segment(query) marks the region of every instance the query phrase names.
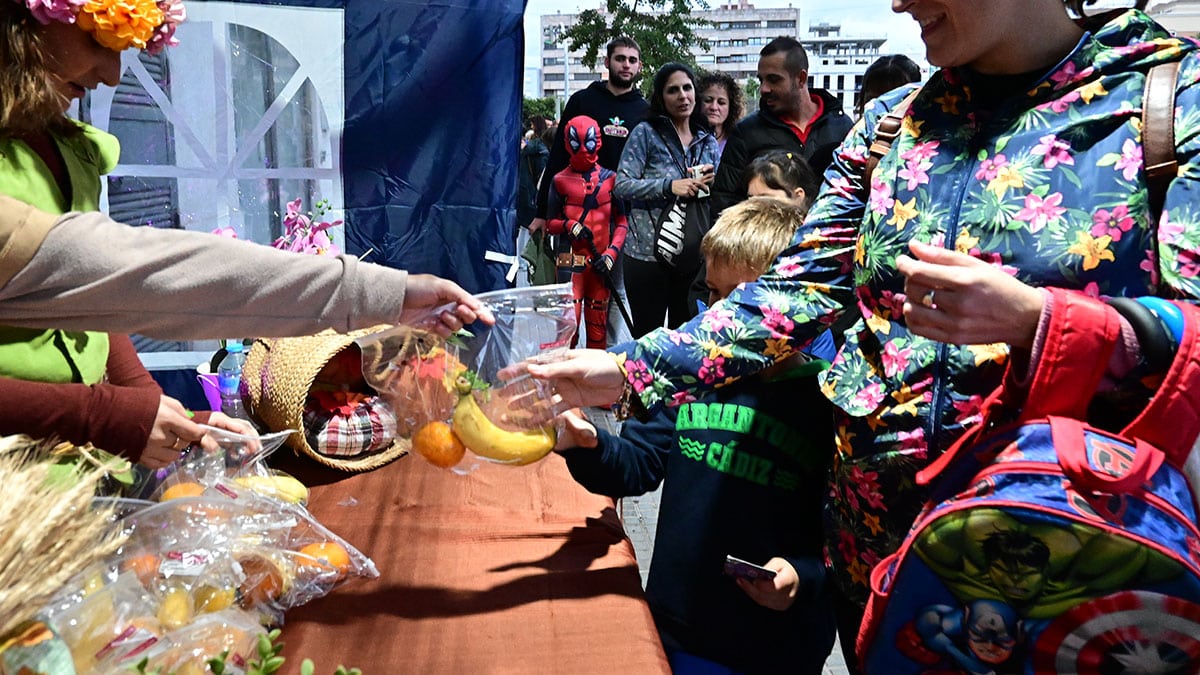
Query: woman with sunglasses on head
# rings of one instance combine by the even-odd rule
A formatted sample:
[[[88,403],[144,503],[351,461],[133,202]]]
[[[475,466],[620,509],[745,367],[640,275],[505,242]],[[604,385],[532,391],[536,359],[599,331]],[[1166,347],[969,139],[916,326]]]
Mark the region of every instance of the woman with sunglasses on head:
[[[677,325],[688,318],[687,304],[689,286],[702,264],[698,248],[691,259],[682,254],[672,269],[658,261],[655,254],[655,229],[663,210],[670,207],[673,198],[694,200],[705,198],[713,180],[717,158],[716,143],[702,111],[697,105],[697,79],[689,67],[680,63],[667,63],[655,74],[648,117],[634,128],[622,152],[616,179],[615,196],[633,202],[628,216],[629,228],[623,252],[625,287],[634,325],[633,336],[641,336],[664,324]],[[694,168],[700,170],[698,175],[690,174]],[[707,222],[699,236],[707,232]]]

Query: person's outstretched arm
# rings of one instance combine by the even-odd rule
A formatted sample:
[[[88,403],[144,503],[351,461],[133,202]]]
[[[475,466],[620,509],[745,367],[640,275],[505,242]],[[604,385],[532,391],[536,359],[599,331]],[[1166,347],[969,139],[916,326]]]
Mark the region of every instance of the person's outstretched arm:
[[[590,492],[616,498],[641,495],[657,489],[665,477],[668,458],[675,443],[675,410],[666,410],[645,422],[626,420],[619,436],[597,429],[576,409],[563,414],[565,428],[561,434],[558,449],[565,459],[572,477]]]
[[[311,334],[329,327],[343,331],[383,324],[408,323],[447,334],[480,317],[492,319],[479,302],[454,282],[428,275],[418,275],[361,262],[351,256],[330,257],[302,255],[204,233],[122,226],[99,213],[70,213],[56,219],[25,204],[0,196],[0,322],[14,326],[135,332],[163,339],[199,339],[235,335],[278,336]]]
[[[538,379],[551,381],[561,401],[554,401],[559,407],[608,405],[617,401],[626,382],[645,413],[652,413],[664,404],[674,404],[757,372],[805,348],[846,310],[854,311],[853,262],[858,231],[866,205],[867,191],[861,180],[866,157],[854,149],[867,146],[864,137],[850,137],[824,177],[826,184],[804,224],[798,230],[791,245],[781,253],[770,270],[756,281],[743,285],[702,314],[675,329],[659,328],[636,341],[613,345],[607,353],[595,350],[573,350],[550,359],[534,360],[511,369],[512,376],[524,371]],[[781,297],[789,301],[781,307]]]

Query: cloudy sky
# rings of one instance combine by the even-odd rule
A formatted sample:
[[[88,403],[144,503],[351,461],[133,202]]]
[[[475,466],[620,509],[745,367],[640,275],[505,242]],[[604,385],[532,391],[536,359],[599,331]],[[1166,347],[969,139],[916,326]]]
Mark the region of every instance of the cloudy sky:
[[[916,57],[924,53],[916,23],[906,15],[897,15],[890,10],[890,0],[775,0],[750,0],[755,7],[766,8],[797,6],[801,8],[801,23],[805,30],[809,24],[824,22],[842,25],[842,35],[885,36],[890,38],[881,50],[885,53],[902,52]],[[525,13],[526,48],[525,63],[532,67],[539,65],[539,42],[536,38],[540,27],[539,17],[544,14],[552,14],[556,12],[571,13],[600,6],[599,0],[528,0]],[[723,4],[717,0],[709,0],[710,8]]]

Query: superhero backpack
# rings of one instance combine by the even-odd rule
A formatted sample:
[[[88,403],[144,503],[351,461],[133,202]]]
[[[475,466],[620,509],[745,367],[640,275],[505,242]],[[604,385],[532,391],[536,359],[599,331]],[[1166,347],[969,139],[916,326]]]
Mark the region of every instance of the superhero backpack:
[[[931,497],[897,552],[881,561],[871,573],[871,596],[857,642],[858,655],[867,673],[1019,673],[1200,672],[1200,534],[1193,483],[1200,456],[1191,456],[1200,427],[1200,309],[1174,302],[1186,318],[1174,359],[1144,411],[1117,434],[1098,429],[1082,421],[1121,331],[1116,309],[1082,294],[1055,289],[1053,311],[1043,351],[1023,401],[1016,387],[1002,386],[983,403],[983,422],[918,475],[918,482],[931,485]],[[1015,423],[998,425],[1019,408]]]

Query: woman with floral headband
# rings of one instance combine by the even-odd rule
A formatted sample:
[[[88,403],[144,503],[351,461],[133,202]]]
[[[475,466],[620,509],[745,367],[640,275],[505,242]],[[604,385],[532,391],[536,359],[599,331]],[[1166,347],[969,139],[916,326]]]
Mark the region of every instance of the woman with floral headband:
[[[117,86],[121,74],[120,52],[133,47],[155,53],[174,42],[174,30],[185,14],[180,0],[0,0],[0,192],[52,213],[98,210],[102,176],[116,165],[120,147],[115,137],[65,116],[70,103],[101,84]],[[191,442],[211,443],[180,402],[164,395],[139,360],[128,335],[0,327],[0,433],[24,432],[36,436],[56,436],[75,443],[87,442],[156,468],[170,462]],[[208,422],[242,431],[246,426],[217,414]]]

